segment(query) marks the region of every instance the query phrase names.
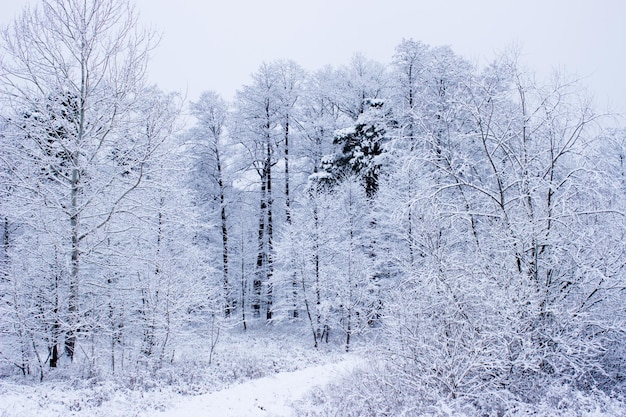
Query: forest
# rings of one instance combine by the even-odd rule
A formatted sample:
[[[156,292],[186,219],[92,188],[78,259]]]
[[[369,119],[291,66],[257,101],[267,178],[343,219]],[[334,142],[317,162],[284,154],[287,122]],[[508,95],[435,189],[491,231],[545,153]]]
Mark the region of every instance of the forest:
[[[79,380],[143,391],[170,385],[187,394],[211,391],[211,386],[191,387],[222,373],[228,359],[244,370],[266,347],[246,342],[249,333],[283,353],[272,359],[275,367],[297,368],[297,355],[322,361],[348,354],[364,358],[366,366],[312,395],[298,416],[414,416],[621,415],[626,409],[626,130],[613,127],[616,115],[598,111],[580,80],[561,73],[539,80],[513,47],[479,67],[444,46],[433,46],[409,39],[399,40],[391,62],[379,63],[358,52],[343,66],[308,71],[292,60],[264,62],[230,101],[208,89],[194,102],[147,82],[150,56],[159,36],[143,26],[128,0],[45,0],[17,17],[0,39],[0,380],[33,387],[48,383],[76,385]],[[188,376],[193,368],[202,369],[208,376]]]

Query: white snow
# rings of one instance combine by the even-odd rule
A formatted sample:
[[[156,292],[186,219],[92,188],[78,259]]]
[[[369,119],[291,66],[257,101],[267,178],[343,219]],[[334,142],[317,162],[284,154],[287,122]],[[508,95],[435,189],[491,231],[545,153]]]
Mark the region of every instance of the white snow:
[[[318,386],[322,386],[355,368],[359,363],[358,359],[351,357],[340,362],[310,367],[296,371],[279,373],[275,375],[245,382],[220,391],[191,398],[162,413],[158,417],[198,417],[202,416],[221,417],[253,417],[257,416],[286,417],[294,416],[292,406],[294,402],[300,399],[311,389]]]

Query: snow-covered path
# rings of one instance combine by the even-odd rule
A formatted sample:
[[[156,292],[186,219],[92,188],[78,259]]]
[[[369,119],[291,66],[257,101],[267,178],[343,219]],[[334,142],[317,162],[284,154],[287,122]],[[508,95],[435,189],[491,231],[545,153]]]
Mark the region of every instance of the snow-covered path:
[[[257,416],[272,417],[286,417],[293,416],[291,404],[303,397],[306,392],[317,386],[322,386],[352,369],[357,365],[357,359],[351,358],[337,363],[315,366],[292,372],[286,372],[250,381],[213,393],[198,396],[186,401],[159,415],[159,417],[253,417]]]

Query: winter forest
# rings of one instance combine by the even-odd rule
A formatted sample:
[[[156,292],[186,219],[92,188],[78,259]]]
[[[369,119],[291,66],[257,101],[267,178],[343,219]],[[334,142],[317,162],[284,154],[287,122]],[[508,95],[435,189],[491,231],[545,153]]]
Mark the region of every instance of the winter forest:
[[[117,415],[105,408],[121,392],[133,401],[143,398],[141,409],[119,415],[158,415],[170,406],[157,403],[156,396],[204,394],[246,380],[351,358],[361,365],[300,399],[293,416],[414,416],[623,415],[626,411],[626,130],[612,128],[615,116],[596,109],[580,81],[563,73],[539,80],[511,48],[480,68],[446,47],[399,39],[391,62],[377,62],[358,52],[343,66],[307,71],[291,60],[264,62],[229,102],[210,89],[193,102],[146,82],[150,55],[159,37],[145,27],[127,0],[44,0],[19,15],[0,38],[0,403],[12,392],[48,392],[37,415],[63,409],[66,415]],[[82,393],[69,404],[52,403],[58,388]]]

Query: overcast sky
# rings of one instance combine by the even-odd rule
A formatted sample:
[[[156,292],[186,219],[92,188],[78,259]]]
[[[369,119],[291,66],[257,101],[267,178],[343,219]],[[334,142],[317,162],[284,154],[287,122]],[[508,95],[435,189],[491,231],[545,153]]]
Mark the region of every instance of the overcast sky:
[[[293,59],[307,69],[316,69],[328,64],[338,66],[347,63],[355,52],[361,52],[370,58],[386,63],[390,61],[394,48],[404,38],[422,41],[433,46],[448,45],[457,53],[475,62],[485,63],[497,52],[515,43],[522,48],[524,62],[543,78],[554,69],[561,69],[585,78],[585,83],[593,93],[600,110],[610,105],[614,111],[626,111],[626,1],[620,0],[277,0],[135,0],[143,22],[152,25],[163,33],[162,42],[154,52],[150,69],[151,77],[162,89],[188,91],[188,99],[195,100],[202,90],[214,89],[230,100],[238,88],[250,81],[250,76],[262,62],[277,59]],[[2,24],[8,23],[13,15],[26,3],[34,4],[37,0],[0,0]]]

